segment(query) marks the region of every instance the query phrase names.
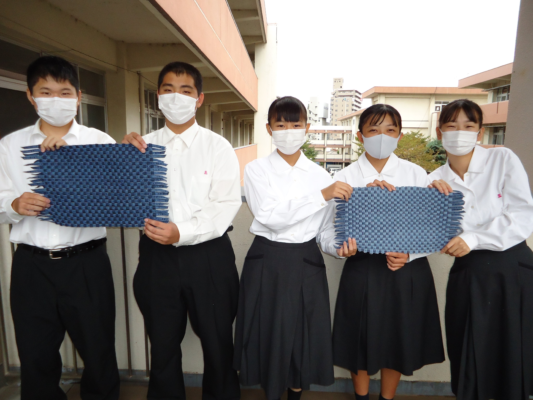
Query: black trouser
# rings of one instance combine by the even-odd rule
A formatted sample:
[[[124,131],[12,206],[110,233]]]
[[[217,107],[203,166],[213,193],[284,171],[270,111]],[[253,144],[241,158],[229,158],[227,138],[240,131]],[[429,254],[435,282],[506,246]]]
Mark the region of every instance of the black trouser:
[[[110,263],[104,244],[96,249],[66,258],[55,260],[19,247],[14,255],[11,280],[11,306],[19,355],[21,363],[21,400],[62,400],[68,398],[59,386],[62,369],[62,362],[59,350],[67,331],[85,364],[81,381],[81,397],[85,400],[116,400],[119,396],[119,378],[115,350],[115,311],[114,288]]]
[[[134,278],[134,291],[137,302],[144,317],[146,327],[151,343],[151,370],[148,394],[148,399],[168,400],[185,399],[185,389],[183,377],[181,343],[185,334],[188,314],[194,331],[200,338],[204,355],[203,400],[227,400],[240,398],[240,389],[236,371],[232,368],[233,348],[232,324],[236,314],[239,286],[238,276],[233,249],[229,238],[227,234],[219,238],[196,245],[179,247],[158,244],[144,235],[140,242],[140,259],[138,268]]]

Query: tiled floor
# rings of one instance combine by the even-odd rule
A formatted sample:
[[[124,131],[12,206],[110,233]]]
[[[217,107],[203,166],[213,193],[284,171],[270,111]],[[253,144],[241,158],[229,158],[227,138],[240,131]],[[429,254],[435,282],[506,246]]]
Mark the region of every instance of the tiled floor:
[[[121,384],[121,393],[120,400],[146,400],[147,385],[143,385],[127,383]],[[354,400],[354,396],[347,393],[304,392],[302,396],[302,400]],[[20,388],[16,385],[11,385],[0,389],[0,400],[20,400]],[[242,390],[242,400],[264,400],[266,399],[262,391],[258,390]],[[67,392],[68,400],[80,400],[79,389],[79,384],[66,385],[62,388]],[[398,396],[394,400],[450,400],[450,397],[412,397]],[[187,388],[187,400],[201,400],[201,388]],[[379,396],[371,396],[371,400],[377,400]]]

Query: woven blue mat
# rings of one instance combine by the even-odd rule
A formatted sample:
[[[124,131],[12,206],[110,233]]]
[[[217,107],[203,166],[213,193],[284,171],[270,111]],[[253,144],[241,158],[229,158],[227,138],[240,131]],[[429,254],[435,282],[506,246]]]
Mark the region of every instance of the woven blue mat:
[[[29,146],[22,148],[23,160],[36,160],[28,166],[32,168],[26,172],[33,175],[31,185],[35,192],[50,199],[51,207],[40,214],[38,218],[64,226],[75,227],[143,227],[145,217],[163,222],[168,222],[168,195],[166,179],[166,164],[161,159],[165,157],[165,147],[149,144],[144,154],[131,145],[113,144],[85,145],[66,146],[54,151],[41,152],[38,146]]]
[[[335,228],[337,233],[336,242],[337,248],[349,238],[355,238],[358,246],[358,251],[374,254],[381,254],[386,252],[419,253],[430,253],[441,250],[450,240],[461,232],[460,224],[463,212],[463,194],[457,190],[447,196],[440,193],[435,189],[416,187],[398,187],[393,192],[377,187],[368,188],[354,188],[352,196],[349,201],[337,200],[337,207]]]

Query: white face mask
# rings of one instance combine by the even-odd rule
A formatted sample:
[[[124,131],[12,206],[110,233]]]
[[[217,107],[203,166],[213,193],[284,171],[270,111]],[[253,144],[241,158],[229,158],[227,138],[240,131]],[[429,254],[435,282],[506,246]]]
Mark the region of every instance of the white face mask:
[[[396,139],[385,134],[381,134],[370,137],[366,137],[362,136],[365,150],[368,153],[373,157],[377,159],[384,159],[389,157],[397,147],[398,141],[401,136],[401,132]]]
[[[170,94],[165,94],[159,95],[159,107],[164,115],[171,123],[179,125],[186,123],[194,117],[196,112],[196,103],[197,99],[177,93],[172,93]]]
[[[475,146],[477,141],[477,137],[479,132],[465,131],[450,131],[442,132],[441,130],[442,134],[442,143],[445,150],[450,153],[454,155],[459,156],[465,155],[469,153],[473,150]]]
[[[272,136],[274,145],[284,154],[289,155],[295,154],[301,147],[305,142],[306,129],[290,129],[288,130],[282,130],[272,131]]]
[[[37,112],[41,119],[53,126],[60,127],[67,125],[73,120],[77,113],[77,98],[61,98],[57,97],[49,98],[40,97],[36,98],[32,97],[37,105]]]

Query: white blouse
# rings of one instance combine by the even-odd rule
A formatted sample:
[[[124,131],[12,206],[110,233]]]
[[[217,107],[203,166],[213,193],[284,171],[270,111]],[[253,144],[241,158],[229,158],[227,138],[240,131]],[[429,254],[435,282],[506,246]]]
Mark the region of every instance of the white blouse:
[[[468,170],[464,176],[464,181],[451,169],[448,163],[431,173],[429,177],[431,181],[441,179],[447,182],[455,190],[461,191],[464,195],[465,205],[465,212],[462,223],[463,232],[459,235],[467,244],[471,250],[483,249],[497,251],[503,251],[527,239],[533,233],[533,201],[526,171],[518,157],[508,148],[500,148],[486,149],[476,145]]]
[[[347,183],[353,187],[364,187],[375,180],[385,181],[397,187],[404,186],[408,186],[427,187],[430,183],[426,171],[418,165],[399,158],[393,153],[392,153],[380,174],[369,161],[364,153],[357,161],[339,172],[335,176],[335,180],[341,181]],[[320,244],[323,251],[337,257],[337,253],[335,247],[335,230],[332,222],[328,227],[318,238]],[[426,254],[409,254],[409,261],[428,255]]]
[[[322,195],[321,190],[333,184],[333,180],[323,168],[308,159],[301,153],[299,158],[295,165],[291,167],[276,150],[267,157],[255,160],[246,166],[244,176],[244,187],[247,203],[254,217],[250,230],[252,234],[262,236],[273,241],[287,243],[301,243],[314,239],[324,226],[327,219],[333,221],[334,209],[334,201],[327,202]]]

